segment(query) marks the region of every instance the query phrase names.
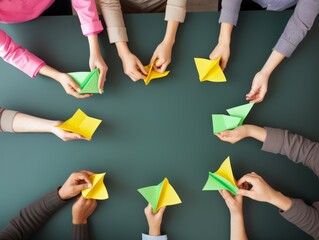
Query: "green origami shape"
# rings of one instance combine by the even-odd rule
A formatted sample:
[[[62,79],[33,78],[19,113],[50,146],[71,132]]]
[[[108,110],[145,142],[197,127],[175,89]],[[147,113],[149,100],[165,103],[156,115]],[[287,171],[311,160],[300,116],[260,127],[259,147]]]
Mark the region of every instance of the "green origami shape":
[[[153,213],[155,213],[156,207],[157,206],[159,201],[162,188],[162,186],[164,183],[164,181],[161,182],[161,183],[155,186],[143,187],[145,188],[138,189],[138,192],[150,203],[152,207]]]
[[[100,93],[98,86],[99,74],[99,72],[97,68],[90,72],[76,72],[68,73],[80,87],[82,89],[81,90],[80,94],[93,93]]]
[[[213,114],[212,117],[213,130],[214,134],[216,134],[226,130],[230,130],[242,125],[245,119],[252,108],[254,104],[255,103],[249,103],[243,105],[228,109],[227,110],[230,116],[222,114]]]
[[[207,181],[204,187],[203,186],[203,191],[216,190],[225,190],[225,189],[232,193],[232,194],[237,195],[238,187],[234,186],[233,184],[223,177],[218,175],[214,173],[209,172],[209,176]]]
[[[239,124],[241,120],[242,119],[238,117],[234,117],[222,114],[213,114],[212,117],[213,128],[214,134],[216,134],[226,130],[228,130],[236,128]]]
[[[245,119],[252,108],[254,104],[255,103],[250,103],[246,104],[232,108],[226,110],[230,116],[238,117],[242,119],[241,120],[239,124],[239,126],[243,124],[244,119]]]

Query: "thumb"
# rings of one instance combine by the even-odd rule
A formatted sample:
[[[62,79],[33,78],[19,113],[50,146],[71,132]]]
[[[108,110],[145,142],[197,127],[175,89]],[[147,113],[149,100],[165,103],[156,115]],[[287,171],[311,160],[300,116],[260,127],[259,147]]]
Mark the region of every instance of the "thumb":
[[[75,185],[73,188],[75,192],[81,192],[81,191],[92,187],[92,184],[90,183],[82,183],[84,184]]]
[[[70,86],[78,92],[82,91],[81,90],[81,89],[77,83],[71,78],[68,80],[68,85]]]
[[[252,198],[252,192],[250,190],[240,189],[237,191],[238,196],[239,195],[241,195],[247,197]]]

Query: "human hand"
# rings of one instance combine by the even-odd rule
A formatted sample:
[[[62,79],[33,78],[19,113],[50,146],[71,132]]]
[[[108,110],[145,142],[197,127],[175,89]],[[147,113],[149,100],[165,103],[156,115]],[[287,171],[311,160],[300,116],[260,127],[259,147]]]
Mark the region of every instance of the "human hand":
[[[171,61],[171,57],[173,44],[169,41],[163,40],[158,46],[155,51],[150,61],[150,64],[154,63],[156,60],[156,62],[154,65],[155,72],[156,71],[162,73],[166,70],[167,66],[169,65]]]
[[[229,210],[231,215],[237,215],[242,214],[243,197],[242,195],[238,195],[236,196],[232,195],[229,191],[225,190],[219,190],[220,195],[222,196],[225,201],[226,204]]]
[[[209,56],[210,60],[214,60],[220,57],[220,66],[222,69],[223,70],[226,68],[228,60],[229,60],[230,54],[230,44],[224,43],[218,43],[216,47],[214,49]]]
[[[241,179],[238,180],[237,184],[240,186],[246,182],[252,186],[250,190],[240,189],[236,192],[240,195],[248,197],[255,200],[263,202],[267,202],[275,206],[284,211],[288,210],[291,206],[292,204],[292,200],[281,193],[275,190],[269,185],[267,183],[262,177],[253,172],[252,173],[244,175]]]
[[[233,144],[243,139],[244,138],[248,137],[248,126],[246,125],[242,125],[232,130],[228,130],[221,132],[215,135],[220,139],[220,140],[232,143]]]
[[[59,195],[62,200],[70,199],[71,198],[77,195],[82,191],[82,190],[93,187],[89,179],[89,176],[93,175],[94,173],[89,171],[83,170],[84,171],[76,172],[72,173],[70,176],[59,190]]]
[[[255,76],[253,80],[251,89],[249,93],[247,94],[246,95],[246,100],[257,103],[262,102],[267,92],[268,85],[269,75],[261,71],[255,75]]]
[[[76,84],[71,76],[65,73],[59,73],[59,74],[56,80],[62,85],[65,90],[67,94],[71,95],[77,98],[86,98],[92,96],[92,94],[79,94],[80,90],[81,91],[80,87]]]
[[[98,52],[92,53],[90,55],[89,64],[91,71],[95,69],[96,68],[98,68],[100,76],[99,74],[98,86],[100,91],[100,94],[102,94],[104,87],[104,86],[106,79],[106,74],[108,70],[108,68],[104,61],[104,60],[99,51]]]
[[[78,197],[72,207],[72,223],[75,224],[87,224],[87,219],[91,216],[95,209],[97,205],[97,204],[96,200],[92,199],[85,199],[82,195]]]
[[[140,80],[144,79],[147,77],[147,73],[143,65],[137,57],[128,50],[125,55],[124,53],[121,58],[123,65],[124,73],[131,78],[134,82]]]
[[[149,203],[148,205],[144,210],[144,212],[146,216],[149,227],[149,235],[152,236],[159,236],[160,234],[160,229],[162,221],[163,214],[165,210],[166,207],[162,207],[157,213],[153,214],[152,209],[152,207]]]
[[[62,129],[55,127],[62,123],[62,121],[53,121],[52,128],[51,126],[50,132],[55,135],[59,138],[64,141],[77,140],[90,140],[78,134],[66,131]]]

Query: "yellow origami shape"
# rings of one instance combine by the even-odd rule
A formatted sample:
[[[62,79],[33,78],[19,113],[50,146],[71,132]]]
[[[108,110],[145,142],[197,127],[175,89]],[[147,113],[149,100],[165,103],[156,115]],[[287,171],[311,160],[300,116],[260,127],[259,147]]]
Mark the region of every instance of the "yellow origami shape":
[[[203,189],[203,191],[208,190],[227,190],[234,194],[235,195],[237,195],[238,188],[235,181],[232,170],[230,162],[230,157],[227,157],[217,171],[213,173],[209,172],[209,176],[207,181]]]
[[[109,198],[108,193],[105,186],[103,181],[106,174],[107,173],[102,173],[100,174],[94,174],[89,177],[90,180],[92,184],[92,187],[89,189],[82,190],[82,196],[87,199],[94,199],[101,200],[105,200]]]
[[[58,126],[56,127],[70,132],[71,132],[79,134],[84,137],[90,140],[91,140],[92,136],[102,121],[102,120],[90,117],[85,114],[82,110],[78,109],[74,115],[69,119]]]
[[[216,60],[211,60],[200,58],[194,58],[196,67],[199,74],[199,78],[200,82],[206,81],[215,82],[226,82],[226,78],[219,64],[220,58],[214,59]]]
[[[152,207],[153,213],[155,213],[161,208],[165,206],[173,205],[181,203],[181,201],[179,197],[174,189],[170,184],[167,178],[165,178],[160,184],[153,186],[146,187],[138,189],[138,190],[146,200],[150,203]]]
[[[164,77],[168,75],[170,71],[166,71],[162,73],[156,72],[158,71],[153,70],[154,66],[154,65],[157,61],[156,59],[156,61],[149,65],[143,67],[145,68],[145,69],[148,73],[147,77],[144,79],[145,85],[148,85],[149,84],[151,80],[158,78],[160,78]]]

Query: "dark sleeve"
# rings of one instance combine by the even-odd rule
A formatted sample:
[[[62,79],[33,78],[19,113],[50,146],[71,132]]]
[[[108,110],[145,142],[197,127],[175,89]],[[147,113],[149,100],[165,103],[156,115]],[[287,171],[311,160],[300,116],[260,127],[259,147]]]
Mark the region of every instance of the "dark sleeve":
[[[18,216],[12,219],[9,223],[0,234],[0,240],[13,240],[28,239],[31,235],[33,233],[39,229],[50,217],[62,207],[66,205],[68,201],[61,200],[58,194],[58,190],[55,190],[34,202],[27,207],[21,210]]]
[[[302,230],[314,238],[314,239],[319,240],[319,202],[315,202],[310,206],[304,203],[302,200],[298,199],[293,199],[293,203],[291,207],[287,211],[279,213],[286,219],[286,220],[294,224]]]
[[[262,150],[270,152],[277,154],[279,153],[287,156],[291,160],[296,163],[301,163],[309,168],[319,177],[319,143],[314,142],[299,135],[291,133],[287,130],[276,129],[267,127],[266,130],[266,139],[262,147]]]
[[[73,240],[87,240],[91,239],[89,237],[89,231],[88,224],[73,224],[73,230],[72,228],[73,235],[72,233],[73,237]]]
[[[289,20],[286,26],[284,31],[281,36],[274,48],[278,52],[286,56],[286,57],[290,57],[293,52],[301,41],[303,40],[307,33],[311,28],[318,14],[319,10],[319,0],[299,0],[296,6],[293,14]]]

